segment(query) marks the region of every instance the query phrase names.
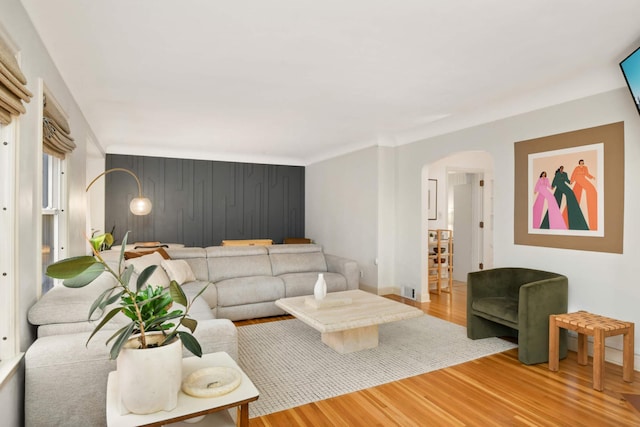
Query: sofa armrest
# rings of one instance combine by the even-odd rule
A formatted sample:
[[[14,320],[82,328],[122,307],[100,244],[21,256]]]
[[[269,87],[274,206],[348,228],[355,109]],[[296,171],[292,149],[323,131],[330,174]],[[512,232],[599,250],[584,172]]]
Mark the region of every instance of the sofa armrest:
[[[52,324],[58,324],[82,322],[87,322],[91,305],[102,292],[116,285],[116,279],[110,274],[105,272],[99,276],[87,286],[81,288],[73,289],[62,286],[56,286],[50,290],[28,310],[28,319],[31,324],[36,326]],[[102,310],[98,309],[94,312],[91,320],[96,320],[102,316]]]
[[[519,334],[518,339],[518,359],[525,364],[534,364],[547,362],[549,353],[549,315],[553,314],[566,313],[568,305],[568,279],[564,276],[558,275],[554,277],[550,277],[522,285],[520,289],[518,315]],[[566,357],[567,351],[567,337],[566,330],[561,330],[559,339],[560,358]]]
[[[519,297],[518,322],[521,328],[528,328],[537,327],[536,323],[543,323],[548,331],[549,315],[554,314],[566,313],[568,308],[568,278],[562,275],[558,275],[557,277],[549,278],[525,284],[520,287]]]
[[[327,266],[327,271],[341,274],[346,278],[348,290],[359,289],[359,277],[360,277],[358,265],[355,261],[345,258],[329,254],[325,254],[325,258]]]

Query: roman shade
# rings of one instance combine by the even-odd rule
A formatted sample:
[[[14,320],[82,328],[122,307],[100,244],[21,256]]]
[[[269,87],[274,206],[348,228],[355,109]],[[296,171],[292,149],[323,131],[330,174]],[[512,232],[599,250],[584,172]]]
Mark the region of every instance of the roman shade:
[[[43,151],[48,154],[59,158],[64,159],[65,155],[72,152],[77,147],[73,139],[70,135],[70,127],[68,122],[60,110],[47,94],[46,90],[44,94],[43,119]]]
[[[12,51],[4,40],[0,37],[0,124],[9,124],[12,116],[16,116],[26,112],[26,111],[21,101],[29,102],[33,95],[25,86],[27,82],[21,70]]]

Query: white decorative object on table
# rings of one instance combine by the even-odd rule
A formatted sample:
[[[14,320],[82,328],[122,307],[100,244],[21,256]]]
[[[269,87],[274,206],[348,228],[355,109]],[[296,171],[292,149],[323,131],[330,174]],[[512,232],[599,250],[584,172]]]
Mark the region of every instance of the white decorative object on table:
[[[326,282],[324,278],[323,273],[319,273],[318,278],[314,287],[314,296],[316,300],[320,300],[324,299],[327,293],[327,289]]]
[[[194,397],[210,398],[220,396],[229,393],[238,387],[241,382],[241,375],[238,370],[230,367],[218,366],[198,370],[190,374],[182,383],[182,391],[187,394]]]
[[[120,413],[149,414],[160,411],[171,411],[177,406],[178,396],[182,380],[182,342],[177,338],[171,344],[152,348],[139,349],[128,345],[136,345],[137,337],[131,339],[120,352],[117,361],[117,370],[120,400]],[[157,339],[164,340],[163,335],[147,334],[147,340]]]

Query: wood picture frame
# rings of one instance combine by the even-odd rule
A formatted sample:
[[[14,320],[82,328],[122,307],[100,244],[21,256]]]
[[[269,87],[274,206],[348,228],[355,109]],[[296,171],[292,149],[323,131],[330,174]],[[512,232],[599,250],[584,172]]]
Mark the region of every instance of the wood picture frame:
[[[428,220],[437,220],[437,179],[428,179],[428,203],[427,207],[428,213]]]
[[[620,122],[518,142],[514,143],[514,243],[518,245],[527,245],[615,253],[623,253],[624,193],[624,122]],[[596,184],[599,215],[594,220],[586,213],[582,216],[596,225],[588,225],[586,230],[580,230],[566,224],[566,229],[553,229],[543,230],[544,226],[532,221],[532,212],[534,184],[541,174],[541,170],[532,170],[534,165],[549,159],[548,167],[556,160],[557,167],[564,166],[567,178],[582,157],[592,155],[593,162],[592,168],[597,171],[593,180]],[[566,214],[568,207],[568,196],[558,204],[567,224]],[[582,207],[582,211],[588,211],[585,207],[587,198],[577,197]],[[558,170],[546,170],[550,183]],[[573,164],[557,164],[569,159],[574,159]],[[554,196],[559,187],[552,185],[551,190]],[[550,218],[547,200],[545,219]],[[574,188],[577,184],[572,180],[571,184]]]

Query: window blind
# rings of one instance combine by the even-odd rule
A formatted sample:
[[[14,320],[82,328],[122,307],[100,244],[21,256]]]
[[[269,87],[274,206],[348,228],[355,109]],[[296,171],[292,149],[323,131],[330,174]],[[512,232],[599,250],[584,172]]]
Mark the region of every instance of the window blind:
[[[0,37],[0,124],[9,124],[12,116],[16,116],[26,112],[26,111],[21,101],[28,102],[33,95],[26,87],[26,79],[19,66],[13,53],[6,42]]]
[[[43,116],[43,149],[45,153],[59,158],[64,159],[66,154],[71,153],[76,147],[74,140],[71,136],[70,127],[68,122],[62,113],[52,101],[51,103],[45,91],[44,97]]]

